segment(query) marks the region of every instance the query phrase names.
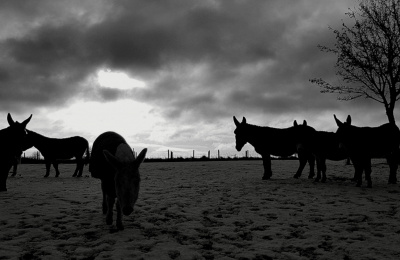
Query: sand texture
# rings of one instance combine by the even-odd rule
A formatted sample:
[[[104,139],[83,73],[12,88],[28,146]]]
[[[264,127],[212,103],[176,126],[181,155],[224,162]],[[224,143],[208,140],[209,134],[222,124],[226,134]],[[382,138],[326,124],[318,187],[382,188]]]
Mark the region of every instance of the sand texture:
[[[328,162],[328,183],[315,183],[308,179],[308,166],[300,179],[291,178],[297,169],[298,161],[273,161],[273,179],[266,181],[261,180],[263,170],[261,161],[208,162],[144,163],[141,167],[142,182],[139,198],[132,215],[124,218],[125,231],[117,231],[115,225],[107,226],[101,210],[100,180],[89,177],[87,165],[82,178],[72,178],[74,165],[60,165],[61,176],[55,179],[53,168],[49,178],[43,178],[45,171],[44,165],[20,165],[18,176],[8,179],[8,191],[0,193],[0,259],[244,259],[400,259],[400,185],[387,185],[389,169],[383,160],[373,161],[373,188],[357,188],[350,180],[353,174],[353,166],[345,166],[343,162]]]

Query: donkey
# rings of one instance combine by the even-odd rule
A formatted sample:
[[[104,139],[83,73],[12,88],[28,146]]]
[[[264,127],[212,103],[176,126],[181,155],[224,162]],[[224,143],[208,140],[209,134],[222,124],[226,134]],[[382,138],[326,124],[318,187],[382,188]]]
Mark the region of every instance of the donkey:
[[[349,156],[353,163],[355,170],[355,179],[356,177],[358,187],[362,185],[362,173],[365,172],[365,177],[368,187],[372,187],[371,174],[371,158],[382,158],[386,157],[390,169],[390,173],[388,183],[394,185],[397,181],[397,176],[398,160],[400,153],[399,147],[400,143],[400,130],[395,124],[389,123],[384,124],[378,127],[359,127],[351,125],[351,118],[349,114],[344,123],[337,119],[335,114],[334,117],[338,128],[336,133],[341,145],[348,151]]]
[[[136,159],[135,158],[132,150],[122,136],[114,132],[105,132],[96,138],[93,144],[92,152],[89,167],[92,177],[100,179],[103,196],[103,201],[102,206],[103,210],[103,214],[106,214],[106,224],[111,225],[113,221],[113,208],[115,201],[117,197],[116,207],[117,213],[116,225],[118,230],[123,230],[122,215],[128,216],[133,212],[133,208],[138,198],[140,183],[139,167],[144,160],[147,152],[147,148],[142,150]]]
[[[26,126],[31,121],[32,115],[21,123],[14,121],[8,112],[7,119],[10,127],[0,130],[0,141],[2,148],[0,151],[0,191],[7,191],[6,184],[9,172],[14,162],[16,157],[21,154],[22,148],[22,144],[27,135],[26,130]]]
[[[241,124],[234,115],[233,119],[236,126],[235,133],[237,151],[240,151],[246,143],[250,143],[262,157],[264,169],[264,174],[262,178],[264,180],[270,179],[272,175],[270,155],[286,157],[298,153],[300,164],[294,178],[299,178],[308,160],[310,167],[310,172],[308,178],[313,178],[314,174],[314,158],[309,148],[312,136],[315,131],[312,127],[308,126],[304,119],[303,125],[297,125],[297,121],[294,121],[294,127],[280,129],[269,127],[264,127],[248,124],[247,125],[246,118],[243,117]]]
[[[326,182],[327,177],[326,176],[326,159],[336,161],[344,160],[348,158],[348,153],[343,147],[339,147],[339,140],[337,136],[334,132],[316,131],[313,140],[311,148],[312,152],[316,158],[317,166],[317,176],[315,182],[321,181],[322,182]],[[321,172],[322,174],[322,180],[321,177]]]
[[[33,146],[38,149],[44,158],[46,166],[46,173],[43,177],[47,177],[49,176],[51,164],[53,164],[56,171],[55,177],[59,177],[60,173],[57,160],[62,159],[70,159],[74,157],[76,158],[76,168],[73,177],[81,177],[83,169],[85,163],[88,163],[90,155],[89,144],[87,140],[83,137],[77,136],[66,138],[59,139],[46,137],[35,132],[27,129],[27,139],[28,145],[24,146],[28,149]],[[83,157],[86,150],[86,161]]]

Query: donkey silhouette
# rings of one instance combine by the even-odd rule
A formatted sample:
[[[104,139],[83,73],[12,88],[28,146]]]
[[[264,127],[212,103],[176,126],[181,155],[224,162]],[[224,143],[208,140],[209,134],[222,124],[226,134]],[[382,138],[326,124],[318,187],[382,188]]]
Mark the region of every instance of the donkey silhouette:
[[[89,167],[92,177],[100,179],[103,196],[103,214],[106,214],[106,224],[111,225],[113,221],[113,208],[115,201],[117,197],[116,207],[117,213],[116,225],[119,230],[125,229],[122,223],[122,214],[128,216],[133,212],[133,208],[138,198],[140,183],[139,167],[144,160],[147,152],[146,148],[141,151],[137,158],[135,158],[132,150],[122,136],[114,132],[105,132],[96,138],[93,144],[92,153]]]
[[[234,115],[233,119],[236,126],[235,132],[236,146],[237,151],[240,151],[246,143],[251,144],[262,157],[264,169],[263,180],[270,179],[272,175],[270,155],[285,157],[298,153],[300,164],[294,178],[299,178],[308,160],[310,167],[309,179],[314,177],[314,157],[311,152],[309,144],[310,145],[313,134],[316,130],[309,126],[304,119],[303,125],[298,125],[296,121],[294,121],[294,126],[281,129],[269,127],[264,127],[248,124],[245,117],[243,117],[241,124]]]
[[[390,169],[390,173],[388,183],[393,184],[397,183],[397,176],[398,161],[400,154],[399,148],[400,142],[400,129],[394,124],[390,123],[384,124],[378,127],[359,127],[351,125],[351,118],[349,114],[345,122],[342,122],[336,118],[334,114],[334,118],[338,127],[336,134],[341,145],[347,150],[348,154],[352,161],[355,169],[355,176],[358,186],[362,186],[362,173],[365,172],[365,177],[368,187],[372,187],[371,174],[371,158],[386,158]]]
[[[6,183],[8,176],[8,174],[15,160],[22,152],[22,144],[27,135],[26,128],[27,124],[31,121],[32,115],[21,123],[14,121],[8,112],[7,119],[10,127],[0,130],[0,142],[2,146],[2,149],[0,149],[0,191],[7,191]]]
[[[322,182],[326,182],[327,177],[326,176],[326,171],[327,169],[326,164],[326,160],[338,161],[347,159],[348,155],[347,151],[342,147],[339,146],[339,140],[337,136],[334,132],[316,131],[312,140],[311,150],[314,155],[316,159],[317,165],[317,176],[315,182],[321,181]]]
[[[25,150],[30,148],[33,146],[38,149],[44,158],[46,166],[46,173],[43,177],[47,177],[49,176],[51,164],[53,164],[56,171],[55,177],[57,177],[61,174],[58,168],[58,160],[63,159],[70,159],[75,157],[77,165],[74,174],[71,176],[76,177],[81,177],[83,169],[85,162],[88,163],[89,161],[90,154],[88,141],[84,138],[79,136],[57,139],[59,138],[50,138],[39,134],[31,130],[27,130],[27,135],[26,142],[24,145]],[[86,150],[86,161],[83,157]]]

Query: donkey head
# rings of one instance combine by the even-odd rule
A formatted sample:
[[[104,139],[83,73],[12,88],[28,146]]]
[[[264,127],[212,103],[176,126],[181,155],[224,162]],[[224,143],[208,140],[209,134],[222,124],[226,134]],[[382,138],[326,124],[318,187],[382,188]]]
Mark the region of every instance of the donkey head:
[[[8,113],[7,118],[7,120],[11,129],[12,129],[14,133],[21,135],[25,135],[26,133],[26,127],[27,125],[30,121],[32,117],[32,115],[21,123],[17,122],[14,121],[11,116],[10,113]]]
[[[246,128],[247,122],[246,124],[246,119],[244,116],[241,123],[237,120],[235,116],[233,118],[236,128],[234,132],[236,141],[236,150],[240,152],[243,147],[247,142],[247,137],[248,139]]]
[[[10,133],[11,135],[8,140],[12,140],[14,143],[14,145],[17,150],[21,150],[22,149],[22,145],[25,141],[27,134],[26,126],[30,121],[32,117],[32,115],[21,123],[17,122],[14,121],[9,113],[8,112],[7,119],[7,120],[9,124]]]
[[[351,128],[352,130],[351,121],[351,117],[349,114],[346,120],[346,122],[342,122],[338,119],[337,118],[335,114],[334,117],[334,118],[338,127],[336,134],[339,140],[340,144],[340,148],[344,148],[344,144],[347,143],[349,138],[351,138]]]
[[[307,121],[303,119],[303,124],[298,124],[296,120],[294,120],[293,126],[295,130],[293,136],[295,139],[297,150],[302,149],[309,149],[309,147],[312,143],[315,136],[315,134],[316,130],[312,127],[307,125]]]
[[[115,178],[115,187],[117,199],[117,203],[119,203],[123,214],[127,216],[133,212],[133,208],[137,200],[139,192],[140,184],[140,178],[139,169],[140,165],[144,160],[147,152],[146,148],[142,150],[136,159],[133,157],[133,153],[127,144],[121,144],[118,148],[115,156],[106,150],[103,151],[103,153],[108,162],[113,166],[116,171]]]

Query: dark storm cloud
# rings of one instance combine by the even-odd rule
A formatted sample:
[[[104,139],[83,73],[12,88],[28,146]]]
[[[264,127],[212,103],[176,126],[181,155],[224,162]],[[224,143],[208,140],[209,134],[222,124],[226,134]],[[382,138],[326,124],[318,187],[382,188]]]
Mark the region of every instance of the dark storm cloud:
[[[283,111],[297,111],[307,104],[307,109],[322,109],[333,105],[328,102],[314,102],[319,93],[317,87],[309,85],[308,78],[331,75],[326,68],[331,61],[320,54],[315,45],[327,42],[329,32],[326,27],[338,22],[346,8],[330,1],[190,1],[147,1],[84,1],[81,7],[80,2],[37,1],[32,12],[27,12],[33,5],[31,1],[6,1],[1,5],[18,17],[17,25],[33,23],[27,30],[16,25],[14,30],[0,34],[0,53],[2,58],[0,62],[0,110],[48,106],[60,106],[72,98],[79,96],[87,99],[114,100],[127,97],[125,92],[97,87],[85,82],[101,68],[124,71],[133,77],[144,80],[147,84],[147,88],[131,92],[130,97],[159,108],[166,117],[176,118],[185,115],[193,119],[228,116],[234,108],[268,111],[279,114]]]

